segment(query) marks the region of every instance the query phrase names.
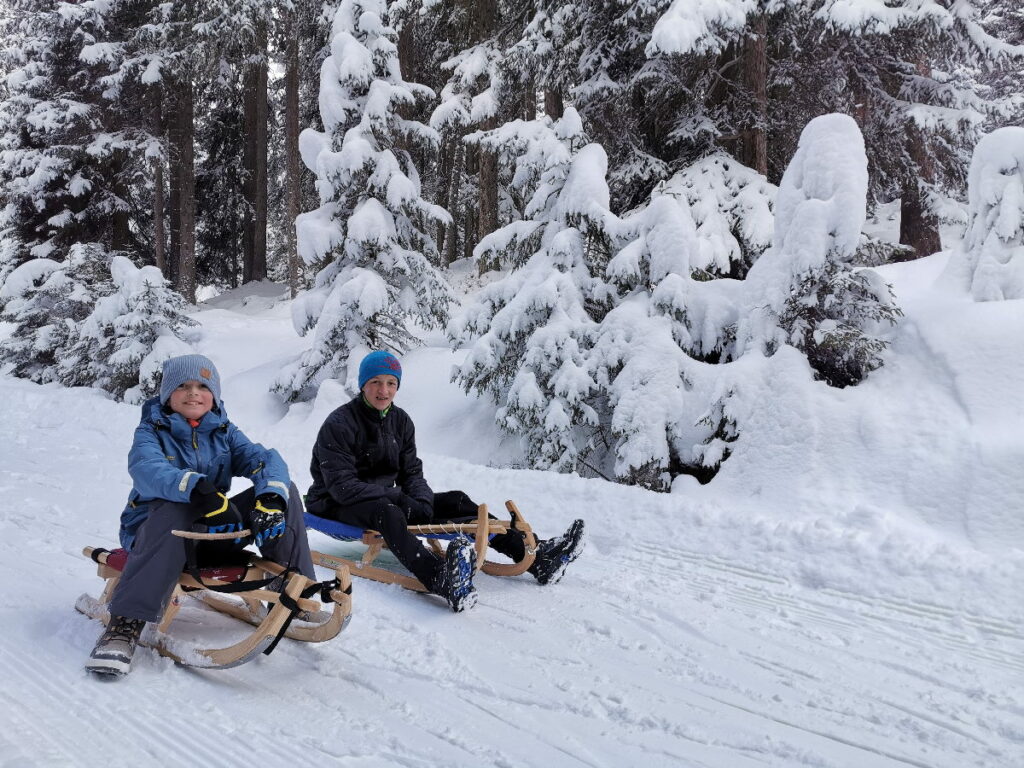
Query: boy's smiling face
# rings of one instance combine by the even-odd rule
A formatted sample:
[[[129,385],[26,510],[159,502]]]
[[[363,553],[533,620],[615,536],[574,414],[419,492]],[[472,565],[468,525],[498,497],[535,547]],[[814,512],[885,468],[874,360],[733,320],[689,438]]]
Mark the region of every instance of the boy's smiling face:
[[[185,381],[173,391],[168,400],[170,408],[187,419],[198,421],[213,408],[213,393],[201,382],[193,380]]]
[[[373,377],[365,383],[362,390],[365,400],[373,407],[380,411],[386,411],[392,403],[398,388],[398,380],[394,375],[382,374]]]

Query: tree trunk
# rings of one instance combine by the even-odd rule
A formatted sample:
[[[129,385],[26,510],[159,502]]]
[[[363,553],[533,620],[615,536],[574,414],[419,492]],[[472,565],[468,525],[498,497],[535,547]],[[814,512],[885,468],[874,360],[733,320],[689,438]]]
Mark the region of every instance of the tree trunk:
[[[526,78],[522,104],[522,118],[526,121],[531,121],[536,119],[537,115],[537,97],[535,76],[531,74]]]
[[[170,132],[174,173],[177,179],[177,213],[175,217],[177,226],[177,252],[172,254],[172,261],[177,262],[176,288],[188,302],[194,303],[196,296],[195,225],[194,127],[193,88],[189,74],[185,74],[177,83],[175,111]]]
[[[127,250],[131,241],[129,214],[128,210],[115,210],[111,216],[111,251],[123,251]],[[111,159],[111,169],[112,191],[118,199],[126,201],[129,196],[128,191],[122,180],[126,172],[127,158],[125,150],[116,150]]]
[[[452,216],[452,223],[445,232],[444,246],[445,262],[450,264],[460,258],[459,248],[460,226],[459,212],[462,206],[462,197],[460,183],[464,173],[466,145],[460,140],[453,143],[452,149],[451,176],[452,181],[449,186],[445,206]]]
[[[452,189],[455,184],[454,165],[457,147],[461,140],[461,136],[446,137],[442,134],[439,156],[439,182],[437,190],[437,199],[443,203],[449,212],[453,209],[449,207]],[[446,248],[446,238],[450,236],[450,230],[455,229],[454,225],[450,226],[438,220],[436,227],[436,241],[441,252],[445,263],[450,263]]]
[[[180,140],[177,116],[180,108],[180,86],[173,82],[170,93],[170,107],[166,123],[166,139],[168,154],[169,182],[169,203],[168,218],[170,229],[170,244],[167,260],[165,275],[175,288],[179,286],[180,263],[179,257],[181,238],[181,196],[182,178],[179,147]]]
[[[298,289],[298,271],[299,267],[297,249],[296,219],[300,212],[301,187],[299,141],[299,34],[288,35],[286,50],[285,103],[286,185],[286,202],[287,210],[286,235],[288,270],[288,281],[291,298],[296,297]],[[292,29],[296,30],[297,24],[294,11],[290,16]]]
[[[920,258],[937,252],[942,249],[937,219],[928,209],[925,201],[922,196],[916,179],[908,179],[902,191],[901,202],[900,243],[914,248],[915,258]]]
[[[933,182],[935,178],[934,164],[926,145],[924,134],[912,119],[908,119],[906,135],[908,153],[917,169],[917,173],[904,180],[901,199],[900,243],[913,248],[917,259],[938,252],[942,249],[937,218],[928,208],[927,203],[921,193],[922,185]],[[917,70],[922,76],[930,75],[930,66],[925,59],[919,59],[916,66]]]
[[[159,158],[154,158],[152,164],[154,181],[153,220],[154,260],[158,269],[166,276],[167,272],[165,221],[165,214],[163,161]]]
[[[743,51],[745,84],[752,104],[752,122],[743,132],[743,152],[742,163],[767,176],[767,137],[766,133],[767,115],[767,23],[764,15],[760,15],[753,21],[752,34],[746,38]]]
[[[246,66],[243,80],[245,145],[244,162],[246,177],[244,192],[247,208],[244,226],[244,257],[243,282],[264,280],[267,275],[267,191],[268,111],[267,30],[264,22],[260,22],[256,34],[256,49]]]
[[[499,225],[498,204],[498,157],[496,151],[481,146],[479,157],[479,214],[477,224],[477,235],[473,247],[489,234],[497,230]],[[486,131],[497,127],[497,119],[492,117],[481,124],[479,128]]]
[[[477,221],[476,235],[473,239],[471,251],[484,237],[497,229],[499,225],[498,206],[498,157],[496,151],[479,145],[479,209]],[[478,43],[488,40],[494,35],[498,19],[498,0],[477,0],[474,4],[473,29],[473,38]],[[479,124],[478,129],[486,131],[498,127],[497,116],[491,116]]]
[[[544,89],[544,106],[545,114],[553,119],[560,119],[564,114],[564,103],[561,88],[557,87]]]

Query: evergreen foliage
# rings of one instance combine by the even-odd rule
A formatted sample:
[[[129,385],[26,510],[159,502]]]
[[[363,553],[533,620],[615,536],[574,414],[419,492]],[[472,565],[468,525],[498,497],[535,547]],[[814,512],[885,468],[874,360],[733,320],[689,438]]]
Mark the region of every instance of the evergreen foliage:
[[[976,301],[992,301],[1024,298],[1024,128],[1013,126],[998,129],[985,136],[976,147],[970,168],[969,179],[970,223],[962,245],[952,255],[947,271],[956,278],[960,288],[968,289]]]
[[[395,32],[388,24],[385,4],[379,0],[342,0],[333,20],[331,54],[322,65],[320,100],[323,132],[308,127],[300,137],[304,163],[317,173],[320,208],[300,215],[296,223],[300,255],[307,264],[320,267],[313,287],[293,303],[293,322],[301,336],[312,332],[312,347],[278,377],[273,389],[291,401],[309,397],[324,378],[346,377],[348,358],[356,350],[368,347],[403,351],[414,345],[413,325],[429,328],[443,326],[451,299],[449,287],[437,268],[439,257],[429,226],[449,221],[445,210],[423,199],[419,176],[410,147],[437,145],[437,132],[422,123],[403,117],[405,108],[434,95],[427,87],[404,81],[399,63]]]
[[[855,122],[846,115],[827,115],[812,120],[805,129],[797,151],[784,176],[776,203],[775,237],[772,251],[755,264],[749,275],[750,296],[740,330],[740,341],[746,348],[757,347],[770,355],[782,344],[789,344],[804,352],[818,377],[839,388],[857,383],[882,363],[880,354],[888,344],[874,333],[881,324],[894,324],[901,313],[894,303],[890,287],[868,268],[854,271],[852,263],[859,245],[865,216],[868,176],[863,141]]]
[[[453,345],[470,347],[456,378],[466,390],[495,399],[500,425],[523,438],[531,465],[584,472],[664,490],[684,471],[706,481],[729,455],[753,406],[732,372],[743,366],[809,363],[818,378],[832,386],[852,386],[882,363],[889,327],[900,317],[890,290],[869,267],[940,251],[939,223],[968,230],[948,269],[960,288],[985,301],[1022,296],[1018,138],[997,130],[970,152],[983,132],[1021,120],[1024,14],[1013,0],[883,2],[691,0],[285,0],[110,1],[0,0],[0,313],[16,330],[0,346],[4,369],[32,380],[103,386],[120,397],[142,397],[162,356],[181,343],[187,322],[170,285],[192,298],[198,283],[223,288],[263,276],[261,245],[266,221],[266,275],[310,288],[292,303],[294,325],[311,345],[274,383],[288,401],[309,398],[328,376],[350,380],[347,362],[370,348],[409,350],[424,332],[444,326],[453,298],[442,269],[466,259],[486,286],[448,330]],[[900,237],[884,239],[863,233],[864,215],[899,202]],[[295,243],[309,280],[295,266]],[[297,143],[306,168],[295,171]]]
[[[454,344],[473,344],[455,379],[467,390],[489,395],[500,404],[497,420],[506,430],[522,436],[532,466],[572,470],[592,453],[600,416],[589,401],[595,385],[587,366],[591,332],[610,307],[614,292],[604,275],[620,222],[611,212],[605,176],[607,159],[600,145],[585,143],[578,114],[569,108],[558,122],[543,118],[527,123],[514,123],[485,136],[483,141],[496,145],[523,147],[515,167],[518,182],[533,189],[524,220],[511,223],[484,239],[475,255],[511,267],[508,276],[483,288],[472,310],[453,322],[449,331]]]

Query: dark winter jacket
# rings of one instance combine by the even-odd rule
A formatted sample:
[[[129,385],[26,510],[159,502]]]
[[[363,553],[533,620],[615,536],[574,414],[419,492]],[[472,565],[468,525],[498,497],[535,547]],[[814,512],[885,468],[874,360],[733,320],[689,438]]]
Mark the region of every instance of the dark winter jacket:
[[[395,502],[404,494],[422,503],[432,504],[433,493],[423,477],[422,463],[417,456],[413,422],[406,412],[393,405],[383,414],[365,403],[360,395],[338,408],[329,415],[320,429],[313,451],[311,466],[313,483],[306,498],[307,511],[319,516],[333,518],[335,508],[384,499]]]
[[[188,503],[193,488],[202,477],[208,477],[221,492],[228,493],[233,477],[246,477],[254,483],[256,495],[272,491],[287,500],[290,480],[286,464],[277,452],[250,441],[227,417],[223,404],[206,414],[194,429],[182,415],[161,407],[158,397],[143,403],[140,423],[136,429],[128,459],[133,488],[121,517],[120,540],[124,549],[130,549],[139,527],[148,515],[150,502],[157,499]]]

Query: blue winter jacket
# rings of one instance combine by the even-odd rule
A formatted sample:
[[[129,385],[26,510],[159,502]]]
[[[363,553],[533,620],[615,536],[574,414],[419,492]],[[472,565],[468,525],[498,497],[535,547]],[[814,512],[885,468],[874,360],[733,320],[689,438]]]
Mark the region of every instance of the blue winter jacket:
[[[290,480],[286,464],[277,451],[252,442],[228,419],[223,404],[206,414],[195,429],[178,413],[162,408],[158,397],[143,403],[140,423],[136,429],[128,460],[133,486],[127,505],[121,515],[120,540],[122,547],[130,550],[139,527],[149,514],[150,503],[158,499],[176,502],[188,502],[195,484],[205,475],[222,493],[228,493],[233,477],[246,477],[252,481],[257,495],[269,492],[277,493],[287,501]]]

